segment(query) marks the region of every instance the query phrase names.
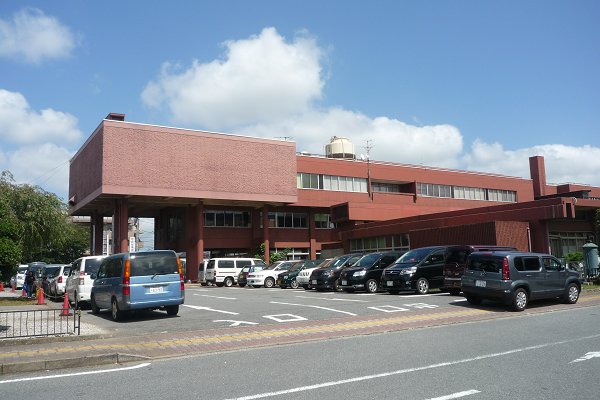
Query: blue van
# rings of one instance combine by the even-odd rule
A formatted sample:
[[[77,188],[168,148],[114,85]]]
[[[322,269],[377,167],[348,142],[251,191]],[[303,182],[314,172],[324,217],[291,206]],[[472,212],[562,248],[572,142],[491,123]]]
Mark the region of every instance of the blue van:
[[[91,293],[91,305],[92,313],[97,314],[102,309],[111,309],[112,320],[119,321],[128,311],[141,310],[164,309],[170,317],[178,314],[180,304],[184,304],[184,282],[180,260],[174,251],[166,250],[129,253],[121,253],[109,256],[103,259],[96,274]]]

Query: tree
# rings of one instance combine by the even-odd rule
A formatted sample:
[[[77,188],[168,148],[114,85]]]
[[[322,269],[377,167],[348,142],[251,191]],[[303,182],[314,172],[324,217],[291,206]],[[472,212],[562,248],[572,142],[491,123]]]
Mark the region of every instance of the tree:
[[[270,253],[270,258],[269,256],[270,263],[287,259],[287,254],[291,252],[291,250],[287,248],[280,252],[274,252]],[[264,256],[265,254],[265,245],[263,241],[258,247],[255,252],[255,257],[258,258],[262,259],[264,262],[265,258]]]
[[[17,266],[21,258],[21,247],[19,243],[19,239],[21,235],[20,228],[18,221],[7,204],[0,193],[0,281],[7,281],[16,271]]]

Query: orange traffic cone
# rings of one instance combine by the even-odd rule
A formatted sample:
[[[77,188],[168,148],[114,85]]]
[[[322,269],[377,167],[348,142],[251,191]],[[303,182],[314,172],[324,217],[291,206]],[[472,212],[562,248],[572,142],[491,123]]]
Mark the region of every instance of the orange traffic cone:
[[[38,300],[37,304],[40,305],[45,305],[44,293],[43,288],[39,288],[37,291],[37,300]]]
[[[27,297],[27,292],[24,286],[22,289],[22,297]]]
[[[4,287],[4,282],[0,282],[0,291],[4,292],[5,288]]]
[[[64,298],[63,307],[61,312],[60,315],[61,316],[69,316],[73,314],[71,312],[70,314],[70,309],[68,299],[68,295],[65,291]]]

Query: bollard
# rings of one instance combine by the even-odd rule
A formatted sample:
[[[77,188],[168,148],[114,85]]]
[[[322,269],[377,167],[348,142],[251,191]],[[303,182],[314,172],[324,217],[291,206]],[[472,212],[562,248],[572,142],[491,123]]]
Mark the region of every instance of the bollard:
[[[11,292],[14,293],[15,293],[15,285],[13,282],[11,285]]]

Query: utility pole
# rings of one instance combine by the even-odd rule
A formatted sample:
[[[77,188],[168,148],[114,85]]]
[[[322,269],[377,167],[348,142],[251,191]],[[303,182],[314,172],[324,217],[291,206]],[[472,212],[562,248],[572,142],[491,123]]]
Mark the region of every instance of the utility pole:
[[[365,146],[362,147],[366,150],[367,166],[367,189],[369,197],[370,200],[373,201],[373,195],[371,187],[370,163],[370,152],[373,147],[371,139],[367,139],[366,141],[365,139]]]

